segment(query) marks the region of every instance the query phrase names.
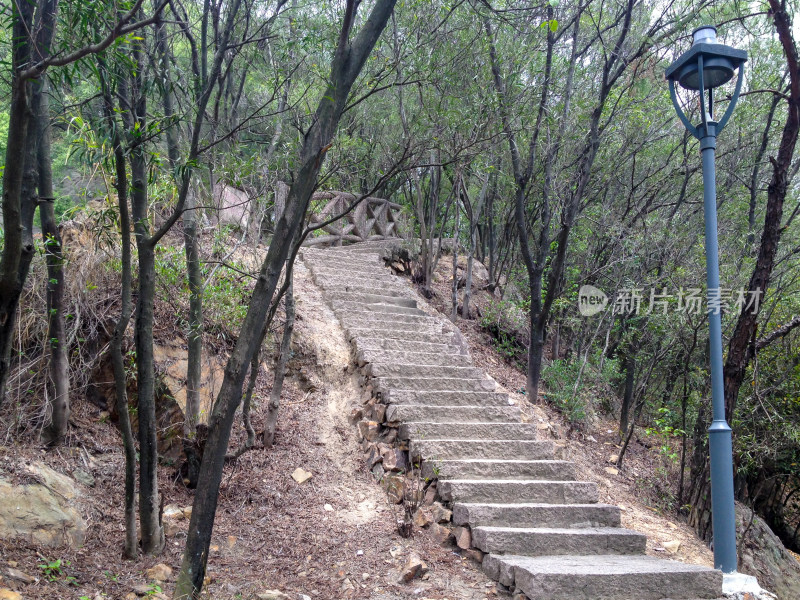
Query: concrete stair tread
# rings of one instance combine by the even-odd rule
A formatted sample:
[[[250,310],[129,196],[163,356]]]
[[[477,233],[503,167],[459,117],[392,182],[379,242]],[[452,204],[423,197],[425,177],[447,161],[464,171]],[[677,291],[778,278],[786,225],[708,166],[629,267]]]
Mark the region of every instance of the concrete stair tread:
[[[465,405],[458,405],[454,406],[435,404],[419,405],[421,404],[391,403],[387,405],[386,416],[387,421],[403,423],[416,422],[434,422],[438,419],[451,419],[453,411],[458,410],[460,423],[480,422],[487,423],[517,421],[522,413],[518,407],[499,404],[491,404],[475,406]]]
[[[442,500],[466,503],[506,503],[581,504],[596,503],[598,499],[597,483],[571,480],[517,479],[439,479],[438,492]]]
[[[722,594],[722,573],[706,567],[646,556],[628,555],[591,555],[587,556],[549,555],[535,557],[489,554],[484,558],[483,567],[487,574],[507,586],[517,588],[531,598],[539,600],[695,600],[720,598]]]
[[[389,404],[413,406],[450,407],[454,410],[472,407],[511,407],[518,408],[516,404],[510,402],[510,398],[507,393],[494,391],[490,392],[482,391],[475,392],[408,390],[391,389],[384,397],[384,402]]]
[[[634,535],[642,537],[647,537],[638,531],[617,527],[600,527],[578,528],[558,528],[536,527],[487,526],[475,526],[472,531],[479,530],[493,532],[517,532],[527,534],[577,535],[589,534],[604,535]]]
[[[457,525],[509,527],[543,527],[568,529],[594,527],[620,527],[621,513],[619,507],[602,503],[588,504],[584,503],[562,504],[554,503],[522,502],[505,504],[482,502],[454,502],[453,507],[453,522]]]
[[[644,555],[646,548],[646,536],[638,532],[620,527],[586,527],[564,528],[539,527],[489,526],[472,527],[472,537],[473,545],[485,552],[508,552],[519,555],[600,555],[605,554]]]
[[[536,428],[524,423],[503,421],[495,422],[472,422],[458,421],[440,422],[432,421],[418,422],[403,422],[398,432],[400,439],[433,439],[456,435],[467,439],[528,440],[535,439],[537,432]],[[442,418],[453,418],[449,415]]]

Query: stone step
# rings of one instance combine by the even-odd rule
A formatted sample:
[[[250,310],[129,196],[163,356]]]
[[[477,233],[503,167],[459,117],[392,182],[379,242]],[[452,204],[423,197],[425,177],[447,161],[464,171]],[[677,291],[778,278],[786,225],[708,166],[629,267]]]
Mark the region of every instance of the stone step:
[[[392,277],[392,272],[384,266],[383,261],[371,260],[356,260],[356,257],[351,258],[340,257],[330,260],[319,260],[305,261],[311,271],[322,274],[330,272],[338,273],[345,271],[351,273],[361,273],[367,278],[373,278]]]
[[[453,419],[453,415],[457,413],[460,423],[483,423],[492,422],[499,423],[518,422],[521,416],[521,410],[515,406],[463,406],[396,404],[390,404],[386,411],[386,421],[391,422],[407,423],[412,422],[445,422]]]
[[[331,252],[327,249],[322,250],[302,249],[299,253],[300,258],[305,262],[310,264],[323,263],[338,263],[340,264],[361,263],[369,265],[383,265],[383,261],[376,256],[374,258],[367,256],[367,257],[357,254],[349,254],[345,253]]]
[[[435,342],[427,342],[411,341],[403,339],[396,339],[378,338],[366,336],[360,336],[355,341],[356,349],[357,353],[378,351],[383,352],[423,352],[427,353],[432,352],[443,355],[449,354],[460,355],[460,349],[458,345]]]
[[[408,326],[398,326],[387,328],[376,326],[372,327],[366,325],[359,327],[343,327],[349,340],[360,338],[374,338],[386,340],[401,340],[411,342],[440,343],[445,343],[452,342],[452,335],[440,331],[435,333],[427,330],[420,330],[420,328],[412,325]]]
[[[596,503],[598,499],[598,491],[595,482],[527,480],[443,480],[438,483],[437,489],[440,496],[446,501],[454,501],[472,503],[511,503],[582,504]]]
[[[508,555],[500,556],[491,554],[484,557],[482,565],[488,576],[511,588],[516,588],[533,600],[663,600],[667,598],[678,600],[716,599],[722,597],[722,572],[710,568],[647,556],[602,555],[598,556],[553,556],[531,557]]]
[[[323,295],[327,297],[329,294],[371,295],[383,297],[398,298],[402,298],[407,299],[411,297],[411,291],[405,286],[393,285],[382,288],[373,286],[366,283],[349,284],[343,286],[336,282],[325,281],[316,284],[323,289]]]
[[[501,504],[456,502],[453,506],[453,521],[456,525],[493,526],[578,528],[597,527],[619,527],[621,522],[621,512],[618,506],[603,504],[556,504],[534,503]]]
[[[433,352],[394,351],[386,350],[362,350],[357,353],[357,361],[360,367],[367,363],[378,364],[422,364],[434,366],[471,366],[471,358],[467,355]]]
[[[409,442],[409,448],[412,458],[421,458],[425,460],[456,460],[473,458],[492,459],[510,459],[549,460],[553,459],[555,450],[553,443],[549,441],[529,440],[482,440],[460,439],[417,439]]]
[[[383,327],[392,327],[399,325],[411,330],[419,330],[442,331],[443,323],[439,320],[421,313],[419,314],[409,314],[387,313],[370,310],[355,311],[339,310],[334,306],[334,310],[342,323],[346,327],[351,327],[377,325],[383,325]]]
[[[395,316],[396,315],[427,316],[424,312],[415,307],[401,306],[394,303],[389,303],[369,302],[358,300],[352,301],[334,300],[330,300],[329,305],[339,316],[350,315],[358,316],[363,313]]]
[[[518,415],[520,410],[511,400],[508,394],[503,392],[467,391],[435,391],[391,389],[383,395],[383,402],[389,404],[404,405],[441,406],[448,407],[453,406],[484,407],[509,407],[515,409]]]
[[[368,303],[373,304],[377,303],[381,304],[406,307],[411,308],[417,308],[417,302],[414,298],[389,295],[383,295],[364,292],[353,292],[325,291],[323,294],[329,302],[354,302],[366,304]]]
[[[458,418],[458,414],[455,410],[446,422],[405,422],[399,427],[398,436],[402,440],[413,439],[445,439],[532,440],[536,438],[537,432],[536,427],[531,425],[517,422],[453,422],[453,419]]]
[[[378,377],[373,379],[376,388],[384,392],[390,389],[437,391],[494,391],[496,383],[493,379],[480,379],[444,378],[403,377],[391,376],[393,377]]]
[[[390,281],[382,281],[374,280],[366,284],[365,279],[352,276],[350,277],[330,277],[312,273],[312,279],[316,285],[326,290],[334,291],[355,292],[362,291],[373,294],[407,296],[409,295],[409,289],[401,283]]]
[[[481,379],[484,375],[483,370],[473,367],[427,365],[422,363],[410,364],[369,363],[366,368],[366,374],[373,377],[402,377],[409,378],[414,377],[433,378]]]
[[[530,556],[565,555],[606,555],[610,554],[633,555],[643,555],[646,549],[646,536],[638,532],[621,528],[536,528],[480,526],[472,528],[472,542],[474,546],[486,553],[503,553]]]
[[[508,460],[469,459],[465,460],[426,460],[423,464],[423,475],[430,478],[433,471],[441,479],[498,479],[547,480],[575,480],[576,472],[574,462],[559,460]]]
[[[390,271],[376,261],[370,265],[370,261],[363,261],[361,262],[341,260],[336,260],[332,261],[319,261],[311,263],[310,268],[314,273],[335,275],[344,274],[358,274],[370,279],[377,279],[394,277]]]

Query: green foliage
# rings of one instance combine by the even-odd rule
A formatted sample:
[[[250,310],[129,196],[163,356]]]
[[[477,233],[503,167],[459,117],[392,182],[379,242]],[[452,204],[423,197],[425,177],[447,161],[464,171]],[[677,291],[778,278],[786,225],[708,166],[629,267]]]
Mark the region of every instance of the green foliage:
[[[527,334],[527,312],[519,305],[508,300],[490,301],[484,311],[480,320],[481,326],[492,336],[494,348],[507,359],[521,361],[525,359],[526,353],[526,341],[523,336]]]
[[[76,583],[76,578],[67,574],[66,569],[71,564],[67,561],[63,561],[60,559],[56,559],[48,562],[47,560],[38,565],[46,579],[51,582],[63,581],[68,584],[75,585]]]
[[[679,438],[684,435],[684,431],[676,426],[677,421],[680,415],[675,414],[672,408],[664,407],[658,409],[658,416],[654,419],[653,424],[645,429],[647,434],[659,437],[659,451],[661,455],[671,462],[677,462],[679,455]]]
[[[585,386],[579,385],[575,390],[575,382],[579,379],[580,364],[575,362],[562,359],[556,359],[542,369],[542,378],[547,390],[546,399],[560,410],[567,420],[575,424],[581,424],[587,419],[587,404],[582,395]]]

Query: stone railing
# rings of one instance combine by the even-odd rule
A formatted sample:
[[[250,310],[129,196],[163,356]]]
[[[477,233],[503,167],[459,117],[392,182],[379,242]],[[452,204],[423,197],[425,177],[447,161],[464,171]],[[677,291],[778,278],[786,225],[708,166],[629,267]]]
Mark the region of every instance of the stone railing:
[[[345,215],[330,223],[323,225],[319,230],[323,235],[310,235],[305,242],[306,245],[341,245],[343,241],[350,243],[401,237],[396,212],[403,208],[398,204],[382,198],[367,197]],[[310,208],[309,226],[317,227],[343,213],[355,203],[359,197],[348,192],[330,191],[320,191],[313,194]],[[283,212],[289,187],[280,184],[276,190],[275,211],[275,220],[279,219]]]

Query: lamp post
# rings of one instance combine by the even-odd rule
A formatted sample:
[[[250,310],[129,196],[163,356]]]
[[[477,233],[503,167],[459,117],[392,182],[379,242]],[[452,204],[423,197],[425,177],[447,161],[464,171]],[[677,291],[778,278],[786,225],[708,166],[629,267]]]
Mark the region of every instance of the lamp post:
[[[711,477],[713,544],[715,567],[726,573],[736,572],[737,561],[731,429],[726,420],[723,375],[719,270],[716,203],[715,168],[716,137],[729,120],[739,97],[743,78],[743,66],[748,57],[746,52],[717,43],[715,26],[705,26],[694,30],[692,47],[667,68],[665,75],[669,85],[672,102],[680,119],[689,132],[700,141],[704,190],[705,245],[709,308],[710,360],[712,390],[713,420],[709,433]],[[701,111],[701,123],[696,126],[691,123],[679,104],[675,88],[676,82],[685,89],[698,92]],[[713,90],[731,80],[738,68],[738,73],[733,96],[721,120],[714,121]],[[716,304],[712,306],[712,294],[716,294]]]

